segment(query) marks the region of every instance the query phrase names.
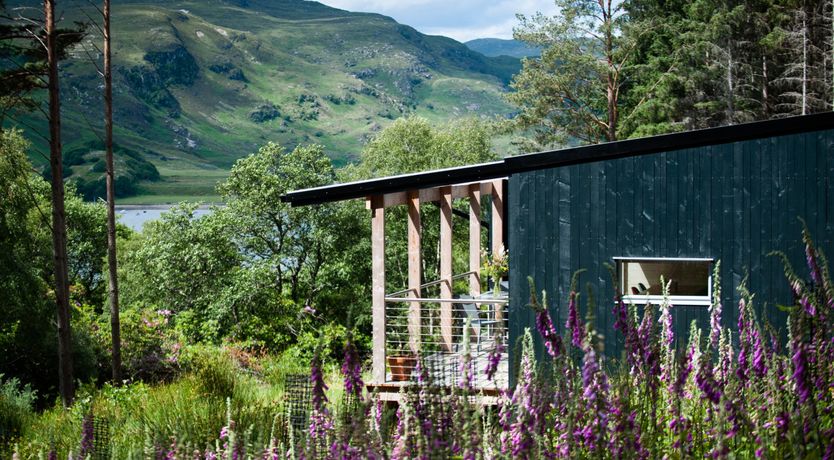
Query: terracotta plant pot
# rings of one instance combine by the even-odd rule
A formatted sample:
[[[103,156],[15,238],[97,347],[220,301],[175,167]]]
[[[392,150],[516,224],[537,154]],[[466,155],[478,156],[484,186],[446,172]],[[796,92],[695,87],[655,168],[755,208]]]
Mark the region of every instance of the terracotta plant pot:
[[[401,382],[409,380],[412,372],[416,366],[417,360],[416,356],[410,355],[406,355],[402,356],[387,356],[387,364],[391,371],[393,381]]]

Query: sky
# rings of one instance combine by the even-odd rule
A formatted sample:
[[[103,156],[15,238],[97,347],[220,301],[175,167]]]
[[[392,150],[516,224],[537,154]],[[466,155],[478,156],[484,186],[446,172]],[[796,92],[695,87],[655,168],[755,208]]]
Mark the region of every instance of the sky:
[[[379,13],[393,18],[400,23],[411,26],[426,34],[447,36],[462,42],[477,38],[499,38],[508,39],[512,38],[512,29],[518,22],[516,18],[517,13],[529,15],[539,11],[552,16],[557,11],[552,0],[317,0],[326,5],[351,11]]]

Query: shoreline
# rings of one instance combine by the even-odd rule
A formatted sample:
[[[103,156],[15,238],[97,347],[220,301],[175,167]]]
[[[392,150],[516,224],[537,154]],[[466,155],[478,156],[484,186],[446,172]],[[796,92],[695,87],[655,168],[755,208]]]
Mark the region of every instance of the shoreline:
[[[160,211],[168,210],[179,205],[177,204],[150,204],[146,205],[140,204],[133,204],[123,205],[115,204],[115,211],[146,210],[162,210]],[[202,210],[209,210],[212,206],[225,207],[224,203],[220,203],[216,204],[201,204],[195,209]]]

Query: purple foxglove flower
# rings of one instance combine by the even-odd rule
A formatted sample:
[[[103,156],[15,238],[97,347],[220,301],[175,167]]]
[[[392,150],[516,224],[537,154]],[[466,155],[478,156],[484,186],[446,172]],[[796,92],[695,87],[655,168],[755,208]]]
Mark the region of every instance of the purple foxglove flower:
[[[343,363],[341,369],[344,379],[344,385],[347,392],[357,397],[361,396],[363,386],[364,386],[361,376],[361,363],[351,335],[349,333],[345,346]]]
[[[804,404],[811,396],[811,389],[808,380],[807,363],[808,365],[807,352],[804,344],[796,339],[793,348],[792,362],[794,367],[793,376],[793,380],[798,398],[799,404]]]
[[[583,328],[579,318],[577,303],[576,301],[577,293],[572,291],[570,294],[570,298],[568,308],[568,319],[565,326],[571,333],[571,344],[579,349],[582,345],[583,333]]]
[[[674,384],[672,388],[675,395],[680,398],[684,398],[684,387],[693,369],[694,350],[691,346],[680,363],[680,364]]]
[[[324,410],[327,400],[325,392],[328,388],[324,380],[321,357],[318,349],[315,353],[311,363],[311,369],[312,397],[313,408],[320,411]]]
[[[546,350],[551,357],[558,357],[563,349],[561,336],[556,332],[549,313],[546,308],[536,311],[536,326],[543,339]]]
[[[544,403],[540,400],[536,383],[536,367],[531,334],[528,328],[523,336],[520,378],[512,395],[511,406],[515,413],[515,420],[511,423],[509,432],[510,444],[510,450],[513,458],[519,458],[526,459],[535,457],[535,448],[534,435],[541,434],[544,426],[543,421]]]
[[[489,351],[487,358],[487,363],[485,367],[485,373],[488,381],[492,381],[498,369],[502,356],[505,351],[505,346],[501,338],[503,334],[501,330],[498,330],[497,336],[494,347]]]
[[[699,367],[699,371],[696,375],[696,384],[701,391],[704,398],[709,400],[714,404],[718,404],[721,397],[721,392],[714,378],[712,366],[710,362],[709,353],[705,353],[702,357],[702,361]]]
[[[638,334],[642,359],[643,372],[647,378],[650,388],[656,389],[657,385],[657,378],[659,378],[661,373],[661,369],[658,345],[656,341],[652,340],[654,322],[653,313],[653,309],[651,305],[646,305],[644,315],[641,323],[638,329]]]
[[[92,453],[94,445],[94,418],[92,412],[89,412],[84,418],[82,424],[82,436],[79,449],[78,459],[82,460]]]
[[[760,334],[757,329],[753,329],[753,334],[754,338],[753,343],[754,348],[752,365],[755,373],[758,378],[762,378],[767,374],[766,359],[766,355]]]
[[[818,257],[817,258],[816,250],[810,237],[807,227],[803,231],[803,240],[805,243],[806,261],[810,271],[811,277],[815,285],[822,286],[824,282],[823,279],[822,272],[817,261]]]
[[[615,321],[614,328],[619,331],[625,336],[627,336],[629,324],[628,317],[628,309],[623,301],[620,292],[615,297],[615,302],[614,313]]]
[[[608,400],[608,392],[609,388],[606,374],[601,369],[595,350],[590,343],[585,343],[584,350],[582,376],[584,405],[593,413],[583,429],[586,446],[592,451],[605,447],[604,440],[608,424],[609,407]]]
[[[718,349],[722,328],[722,307],[721,294],[720,271],[720,260],[717,260],[713,272],[713,299],[709,309],[710,317],[710,346],[715,353]]]

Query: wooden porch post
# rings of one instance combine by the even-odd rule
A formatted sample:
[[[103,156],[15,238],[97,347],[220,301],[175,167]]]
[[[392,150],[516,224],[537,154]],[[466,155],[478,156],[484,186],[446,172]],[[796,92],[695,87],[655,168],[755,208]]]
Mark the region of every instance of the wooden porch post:
[[[505,211],[503,191],[503,180],[499,179],[492,182],[492,220],[491,224],[492,234],[492,255],[496,254],[506,249],[504,245],[504,215]],[[502,307],[496,304],[495,315],[495,320],[498,321],[499,325],[503,325],[504,312]]]
[[[385,379],[386,345],[385,336],[386,323],[385,312],[385,266],[384,203],[382,195],[373,195],[371,199],[372,221],[371,231],[372,249],[372,339],[373,343],[372,364],[372,375],[374,383],[383,383]]]
[[[481,262],[480,258],[481,244],[481,228],[480,224],[481,202],[480,184],[472,184],[469,188],[469,202],[470,208],[469,231],[469,271],[475,272],[470,277],[470,294],[474,296],[480,295],[481,291],[480,274],[480,268]]]
[[[420,287],[422,283],[421,276],[421,225],[419,191],[408,191],[408,286],[412,297],[418,298],[422,295]],[[419,350],[421,341],[421,302],[410,302],[408,320],[409,342],[411,351],[416,354]]]
[[[442,282],[440,286],[440,299],[450,299],[452,295],[452,201],[452,192],[451,187],[440,187],[440,278]],[[441,302],[440,306],[441,326],[441,334],[444,346],[447,351],[452,351],[453,337],[453,311],[451,302]]]

